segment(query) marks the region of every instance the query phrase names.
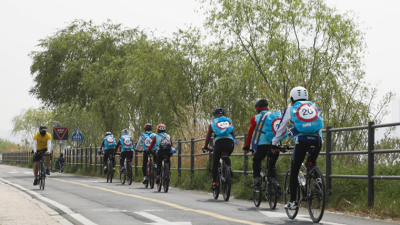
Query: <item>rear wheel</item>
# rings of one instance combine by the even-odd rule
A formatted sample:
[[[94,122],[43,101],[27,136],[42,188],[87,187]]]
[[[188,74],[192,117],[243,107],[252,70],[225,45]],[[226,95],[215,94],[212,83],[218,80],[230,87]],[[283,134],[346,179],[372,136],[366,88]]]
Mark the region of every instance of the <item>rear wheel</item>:
[[[126,180],[126,176],[127,178],[126,173],[127,173],[126,170],[124,172],[120,172],[120,180],[121,184],[124,184]]]
[[[275,209],[276,207],[278,196],[277,192],[278,190],[276,182],[274,178],[271,178],[271,182],[269,182],[268,186],[268,190],[269,204],[271,209]]]
[[[41,169],[41,182],[40,180],[41,185],[40,185],[42,190],[46,189],[45,188],[45,180],[46,172],[44,166],[42,166]]]
[[[225,201],[228,201],[230,196],[231,186],[231,182],[230,171],[228,165],[224,164],[223,170],[224,178],[225,178],[222,184],[223,193],[223,197]]]
[[[165,163],[164,166],[163,182],[164,182],[163,184],[164,192],[168,192],[169,184],[169,163]]]
[[[130,162],[128,163],[127,164],[127,181],[130,186],[132,183],[133,177],[132,170],[132,166]]]
[[[155,163],[151,162],[150,167],[150,174],[148,178],[148,182],[150,182],[150,188],[153,189],[154,187],[154,181],[156,173],[156,171],[154,167],[154,164]]]
[[[213,195],[214,199],[218,199],[220,190],[220,182],[221,184],[220,178],[220,174],[218,171],[217,178],[217,184],[216,186],[213,190]]]
[[[290,172],[291,168],[289,167],[285,175],[284,181],[283,196],[284,200],[284,204],[287,204],[290,200]],[[297,215],[299,210],[298,208],[294,210],[286,209],[285,208],[286,213],[290,219],[294,219]],[[300,195],[300,188],[298,185],[297,192],[297,200],[299,203]]]
[[[259,207],[261,202],[262,194],[262,181],[261,179],[261,184],[260,188],[253,188],[253,197],[254,205],[257,207]]]
[[[322,218],[324,212],[325,204],[325,188],[323,175],[319,167],[317,166],[316,166],[311,169],[310,173],[310,177],[307,177],[306,184],[307,192],[307,196],[308,210],[311,218],[314,223],[318,223]]]

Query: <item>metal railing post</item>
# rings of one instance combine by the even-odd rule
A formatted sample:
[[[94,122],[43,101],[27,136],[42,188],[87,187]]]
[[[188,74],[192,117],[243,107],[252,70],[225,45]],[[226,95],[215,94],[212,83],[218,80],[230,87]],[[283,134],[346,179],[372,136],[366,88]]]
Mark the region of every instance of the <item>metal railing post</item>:
[[[104,150],[102,155],[100,155],[100,164],[99,162],[100,166],[99,168],[100,172],[100,176],[102,176],[103,171],[102,164],[103,160]]]
[[[178,178],[181,178],[181,160],[182,144],[180,138],[178,141],[178,167],[177,165],[178,173]]]
[[[332,173],[332,157],[330,154],[332,150],[332,132],[329,130],[333,127],[327,125],[326,130],[326,192],[329,193],[330,193],[331,187],[331,182],[332,178],[330,176]]]
[[[95,145],[94,152],[95,150],[95,155],[94,162],[95,172],[97,172],[97,148]]]
[[[92,148],[90,145],[90,155],[89,166],[90,170],[92,166]]]
[[[85,166],[87,169],[88,155],[88,150],[86,146],[85,148]]]
[[[374,181],[371,176],[374,176],[374,154],[371,152],[374,150],[374,146],[375,138],[374,131],[375,131],[373,127],[374,123],[373,121],[369,122],[368,123],[368,206],[372,207],[374,204]]]
[[[79,155],[81,155],[80,159],[81,159],[80,163],[81,165],[81,170],[83,167],[83,147],[81,147],[81,154]]]
[[[195,148],[194,143],[194,138],[191,138],[191,151],[190,156],[191,160],[190,171],[190,180],[192,183],[194,171],[194,148],[195,150],[194,146]]]
[[[248,154],[247,156],[246,152],[244,152],[244,175],[247,175],[248,167]],[[244,134],[244,147],[246,144],[247,134],[248,133]]]

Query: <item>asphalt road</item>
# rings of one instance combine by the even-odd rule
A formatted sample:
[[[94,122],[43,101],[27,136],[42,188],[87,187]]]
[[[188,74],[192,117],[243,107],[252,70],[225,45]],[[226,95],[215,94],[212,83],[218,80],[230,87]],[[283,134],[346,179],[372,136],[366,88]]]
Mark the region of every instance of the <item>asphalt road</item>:
[[[71,175],[67,174],[53,173],[46,178],[45,190],[39,190],[39,186],[33,186],[33,174],[32,169],[0,165],[0,181],[16,187],[42,202],[69,221],[74,224],[139,224],[176,225],[230,224],[313,224],[306,209],[301,209],[298,216],[293,220],[288,219],[282,205],[278,205],[275,210],[271,210],[266,202],[262,202],[260,207],[256,208],[252,201],[239,200],[231,198],[228,202],[223,201],[221,195],[218,200],[214,200],[212,194],[193,191],[184,191],[172,188],[166,193],[159,193],[154,189],[145,189],[143,185],[138,183],[132,183],[132,185],[121,185],[118,179],[111,183],[106,183],[105,179]],[[351,216],[329,212],[325,212],[324,216],[320,224],[334,225],[343,224],[367,225],[372,224],[398,224],[400,223],[389,222]]]

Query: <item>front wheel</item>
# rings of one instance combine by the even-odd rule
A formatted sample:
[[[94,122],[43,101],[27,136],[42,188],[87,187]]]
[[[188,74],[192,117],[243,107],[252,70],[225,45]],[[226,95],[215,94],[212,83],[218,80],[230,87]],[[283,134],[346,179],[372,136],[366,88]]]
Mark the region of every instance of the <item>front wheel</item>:
[[[306,181],[307,196],[308,210],[311,218],[314,223],[318,223],[322,218],[324,212],[325,204],[325,187],[323,175],[319,167],[318,166],[314,166],[311,170],[309,174],[310,174]]]
[[[231,186],[231,179],[229,167],[225,164],[223,168],[224,174],[224,181],[222,183],[223,197],[225,201],[228,201],[230,196]]]
[[[165,163],[164,166],[163,183],[164,181],[163,186],[165,194],[167,191],[168,193],[169,185],[169,178],[170,180],[169,173],[169,163]]]
[[[268,193],[265,193],[268,195],[269,203],[271,209],[275,209],[276,207],[278,196],[278,188],[276,182],[274,178],[271,178],[270,182],[268,184]]]
[[[253,197],[254,205],[257,207],[259,207],[261,202],[262,194],[262,181],[261,179],[261,184],[260,188],[253,188]]]
[[[291,168],[290,166],[285,174],[283,193],[284,203],[286,206],[290,200],[290,174]],[[298,214],[299,208],[295,209],[296,210],[285,209],[287,215],[290,219],[294,219],[297,215]],[[300,197],[300,188],[298,185],[297,192],[297,200],[299,203]]]
[[[126,176],[127,178],[126,173],[126,169],[124,172],[120,172],[120,180],[121,184],[124,184],[126,180]]]

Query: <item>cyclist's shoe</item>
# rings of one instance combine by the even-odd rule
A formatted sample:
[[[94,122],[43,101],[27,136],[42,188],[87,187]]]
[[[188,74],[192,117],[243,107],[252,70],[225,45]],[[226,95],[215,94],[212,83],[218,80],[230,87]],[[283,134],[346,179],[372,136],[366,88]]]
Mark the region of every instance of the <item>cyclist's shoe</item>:
[[[231,166],[229,166],[230,174],[231,177],[233,177],[233,171]]]
[[[46,174],[49,175],[50,175],[50,171],[48,167],[46,170]]]
[[[252,188],[258,189],[261,188],[261,184],[260,179],[259,177],[256,177],[253,186],[252,184]]]
[[[215,190],[217,187],[217,182],[213,182],[212,185],[212,190]]]
[[[104,169],[104,174],[108,173],[107,172],[107,166],[105,166]]]
[[[144,176],[143,182],[141,183],[146,184],[147,184],[148,180],[147,176]]]
[[[160,175],[157,175],[156,180],[156,184],[159,184],[160,182]]]
[[[113,173],[115,171],[115,167],[113,167],[112,170]]]
[[[38,185],[38,179],[34,179],[34,181],[33,185]]]
[[[285,209],[294,210],[298,209],[299,206],[297,202],[295,201],[291,202],[289,201],[288,203],[284,205],[284,207]]]

